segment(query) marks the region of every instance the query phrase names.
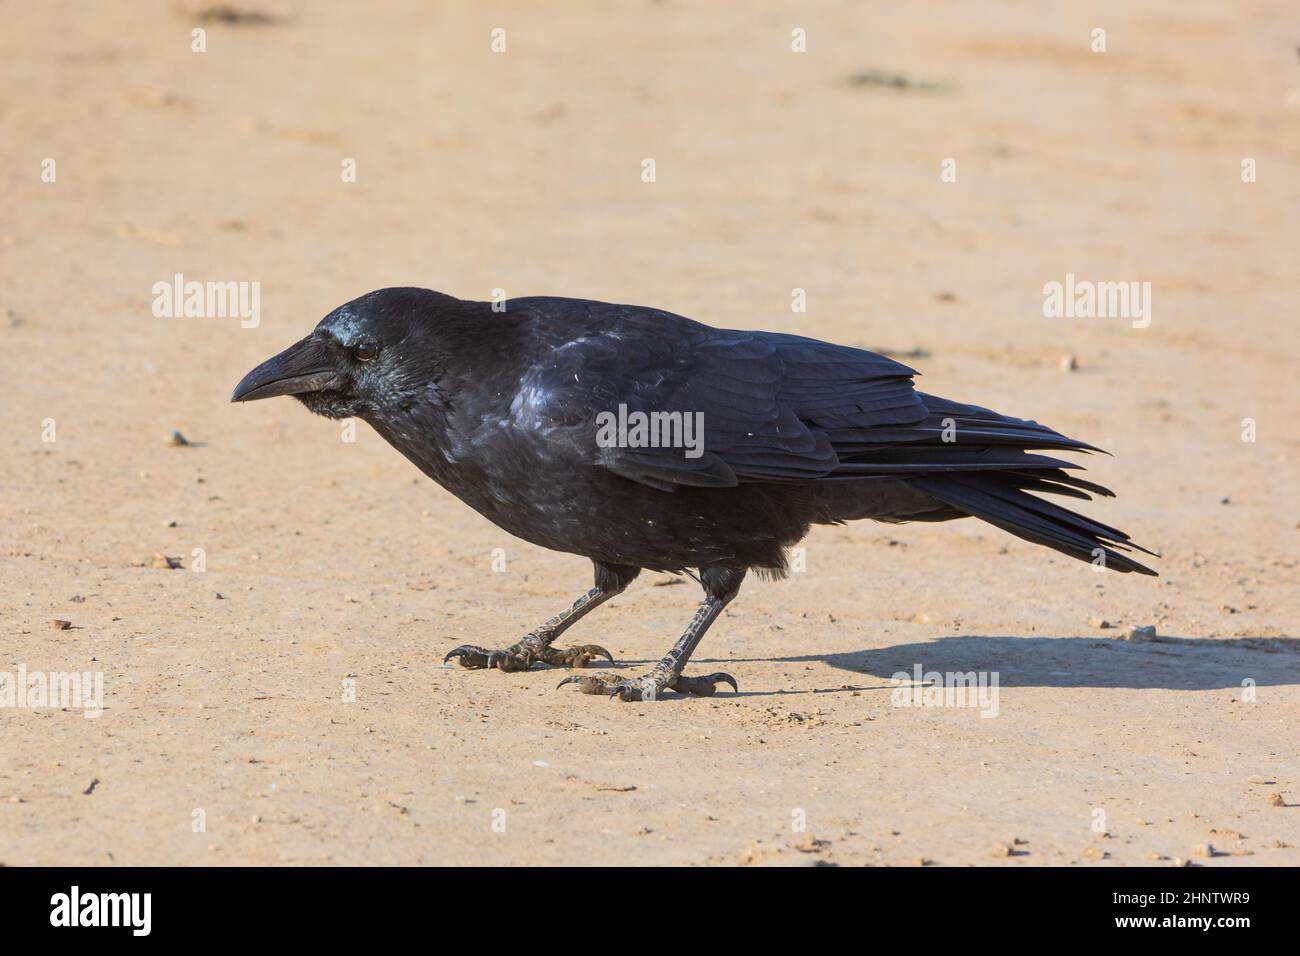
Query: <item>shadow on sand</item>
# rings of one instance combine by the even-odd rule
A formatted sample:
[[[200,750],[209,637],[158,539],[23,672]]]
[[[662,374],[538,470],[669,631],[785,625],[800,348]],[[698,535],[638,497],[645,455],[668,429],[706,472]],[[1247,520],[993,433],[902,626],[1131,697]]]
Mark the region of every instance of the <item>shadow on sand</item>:
[[[1139,641],[1091,637],[1033,637],[954,635],[923,643],[914,643],[842,653],[747,659],[789,663],[823,662],[852,673],[888,680],[898,673],[912,677],[918,664],[923,672],[997,672],[1002,687],[1032,687],[1206,690],[1256,686],[1300,685],[1300,639],[1290,637],[1264,638],[1194,639],[1170,637]],[[696,660],[696,666],[725,665],[728,661]]]

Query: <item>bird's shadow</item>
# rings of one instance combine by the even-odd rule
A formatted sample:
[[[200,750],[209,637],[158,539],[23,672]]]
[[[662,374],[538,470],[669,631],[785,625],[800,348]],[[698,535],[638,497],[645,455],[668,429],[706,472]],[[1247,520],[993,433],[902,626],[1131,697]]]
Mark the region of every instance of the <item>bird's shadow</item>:
[[[918,668],[924,682],[931,673],[996,673],[1001,687],[1033,687],[1204,690],[1300,684],[1300,639],[1292,637],[1260,638],[1194,639],[1162,636],[1154,640],[1132,641],[1092,637],[1034,637],[954,635],[923,643],[911,643],[849,652],[747,659],[790,663],[823,662],[851,673],[885,679],[916,679]],[[696,664],[725,665],[742,659],[696,660]]]

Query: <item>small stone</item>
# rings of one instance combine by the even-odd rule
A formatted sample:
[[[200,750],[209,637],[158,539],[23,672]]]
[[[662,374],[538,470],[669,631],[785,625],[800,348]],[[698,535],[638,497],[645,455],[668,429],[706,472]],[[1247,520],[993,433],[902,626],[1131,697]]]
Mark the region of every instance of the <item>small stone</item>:
[[[810,835],[805,835],[802,840],[797,841],[793,841],[788,844],[792,849],[802,853],[819,853],[823,851],[825,847],[830,845],[829,841],[814,838]]]
[[[173,430],[166,440],[166,444],[173,446],[189,446],[191,443],[179,430]]]
[[[1270,795],[1269,802],[1270,806],[1277,807],[1284,807],[1289,806],[1280,792],[1275,792]]]
[[[51,622],[53,628],[59,630],[66,630],[71,628],[72,624],[69,620],[59,619],[55,619]]]
[[[1206,843],[1193,846],[1191,851],[1194,856],[1205,858],[1212,858],[1218,854],[1212,844]]]
[[[1062,371],[1076,371],[1079,366],[1076,354],[1072,352],[1068,352],[1063,355],[1059,361],[1059,366]]]
[[[1239,842],[1244,839],[1243,835],[1237,831],[1220,829],[1212,827],[1208,829],[1211,834],[1217,834],[1223,836],[1224,838]]]
[[[1127,640],[1132,641],[1155,641],[1157,638],[1157,632],[1155,626],[1140,626],[1131,628],[1128,633]]]

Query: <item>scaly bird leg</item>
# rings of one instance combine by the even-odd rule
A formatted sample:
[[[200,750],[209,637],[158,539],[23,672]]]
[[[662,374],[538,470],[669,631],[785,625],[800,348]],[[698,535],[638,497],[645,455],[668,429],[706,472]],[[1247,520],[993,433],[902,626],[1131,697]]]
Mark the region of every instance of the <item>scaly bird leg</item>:
[[[733,676],[721,672],[699,677],[688,677],[682,674],[683,669],[709,627],[738,592],[746,569],[712,568],[701,570],[701,583],[705,586],[706,597],[680,639],[649,673],[638,678],[627,679],[608,673],[568,677],[559,684],[577,683],[582,693],[615,695],[624,701],[654,700],[666,689],[699,696],[713,696],[719,683],[727,683],[737,692],[738,688]]]
[[[565,630],[600,605],[623,591],[637,575],[641,569],[596,563],[596,584],[567,609],[525,635],[513,645],[500,650],[489,650],[473,645],[460,645],[446,654],[444,663],[457,657],[462,667],[477,669],[494,667],[504,671],[528,670],[535,663],[540,662],[555,666],[583,666],[600,655],[613,662],[612,653],[598,645],[584,645],[566,649],[555,648],[551,645]]]

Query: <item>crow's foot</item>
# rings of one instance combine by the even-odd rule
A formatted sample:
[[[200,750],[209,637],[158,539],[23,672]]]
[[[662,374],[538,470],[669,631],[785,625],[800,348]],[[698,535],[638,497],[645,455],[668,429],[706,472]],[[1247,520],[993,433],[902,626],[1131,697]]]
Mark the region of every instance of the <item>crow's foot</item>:
[[[571,683],[577,683],[581,692],[587,694],[601,694],[627,701],[655,700],[666,690],[673,690],[679,693],[700,696],[713,696],[719,683],[727,683],[738,693],[737,683],[731,675],[720,672],[698,677],[672,674],[657,668],[639,678],[626,679],[616,674],[576,675],[565,678],[558,687]]]
[[[596,645],[584,645],[566,649],[551,647],[543,635],[531,632],[512,646],[499,650],[490,650],[472,645],[462,645],[451,650],[444,658],[445,663],[456,657],[461,666],[472,669],[495,668],[505,671],[520,671],[530,669],[534,663],[541,662],[552,666],[585,667],[588,662],[602,656],[612,664],[614,660],[611,653],[603,647]]]

